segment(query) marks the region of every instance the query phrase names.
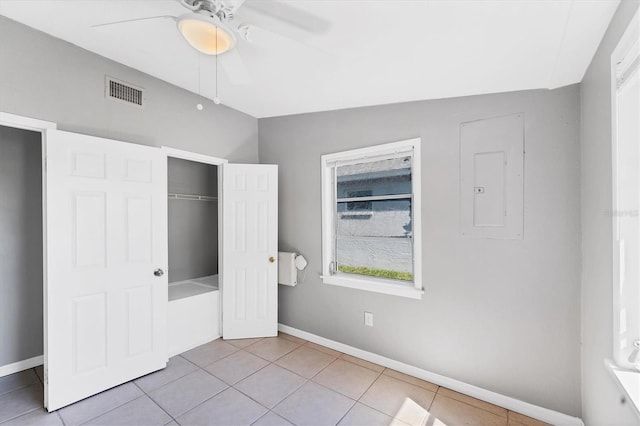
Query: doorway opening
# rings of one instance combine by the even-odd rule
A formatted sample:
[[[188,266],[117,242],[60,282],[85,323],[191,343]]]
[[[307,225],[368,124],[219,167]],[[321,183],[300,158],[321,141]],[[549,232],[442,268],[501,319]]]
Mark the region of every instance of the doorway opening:
[[[0,112],[0,227],[3,236],[0,242],[0,273],[3,277],[0,286],[3,296],[0,301],[0,311],[7,314],[0,323],[0,371],[1,377],[42,365],[44,361],[43,295],[45,266],[43,234],[43,143],[45,130],[57,128],[53,123]],[[39,370],[40,378],[44,379],[43,372]]]
[[[220,166],[226,161],[210,157],[206,157],[183,151],[167,150],[168,228],[168,355],[173,356],[220,337],[221,333],[221,302],[219,289],[221,237]]]

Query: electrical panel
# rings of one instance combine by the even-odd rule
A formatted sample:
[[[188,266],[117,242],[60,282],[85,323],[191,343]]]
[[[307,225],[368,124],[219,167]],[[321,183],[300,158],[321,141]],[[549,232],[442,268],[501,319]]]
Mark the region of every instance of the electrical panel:
[[[506,239],[523,239],[524,185],[524,113],[510,115],[463,123],[460,127],[460,173],[461,233],[463,237]]]

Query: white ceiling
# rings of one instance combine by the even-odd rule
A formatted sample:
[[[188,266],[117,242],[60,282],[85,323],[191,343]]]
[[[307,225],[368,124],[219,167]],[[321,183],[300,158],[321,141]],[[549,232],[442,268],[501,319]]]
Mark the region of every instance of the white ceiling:
[[[329,29],[321,33],[309,33],[276,21],[245,5],[237,13],[237,20],[277,31],[293,38],[274,38],[269,45],[240,43],[237,47],[252,80],[248,84],[234,85],[222,71],[219,76],[218,91],[223,104],[258,118],[362,106],[520,90],[558,87],[580,82],[620,0],[346,0],[277,0],[327,21]],[[174,0],[0,0],[0,14],[191,91],[211,98],[215,96],[215,58],[200,57],[200,85],[198,81],[199,56],[182,38],[171,20],[153,20],[96,28],[90,26],[100,23],[158,15],[180,15],[187,10]]]

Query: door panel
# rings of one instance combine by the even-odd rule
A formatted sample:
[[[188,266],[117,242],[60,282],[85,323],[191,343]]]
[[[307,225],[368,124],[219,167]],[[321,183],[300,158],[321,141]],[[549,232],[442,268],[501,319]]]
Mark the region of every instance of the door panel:
[[[167,275],[156,277],[153,272],[157,268],[167,269],[166,164],[159,149],[60,131],[46,131],[47,170],[46,175],[46,233],[47,279],[45,290],[45,405],[51,411],[166,366],[166,329]]]
[[[277,165],[259,165],[225,164],[223,168],[223,248],[222,257],[223,337],[227,339],[277,336],[277,247],[278,225],[277,221],[278,189]]]

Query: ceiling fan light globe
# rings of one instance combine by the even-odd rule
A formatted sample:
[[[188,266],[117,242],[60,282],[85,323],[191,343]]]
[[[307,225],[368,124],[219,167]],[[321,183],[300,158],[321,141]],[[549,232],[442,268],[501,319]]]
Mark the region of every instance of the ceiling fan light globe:
[[[214,18],[204,17],[193,14],[187,14],[178,19],[177,25],[180,32],[185,39],[193,48],[206,55],[216,55],[221,54],[231,49],[235,46],[235,39],[232,33],[220,22],[216,22]]]

